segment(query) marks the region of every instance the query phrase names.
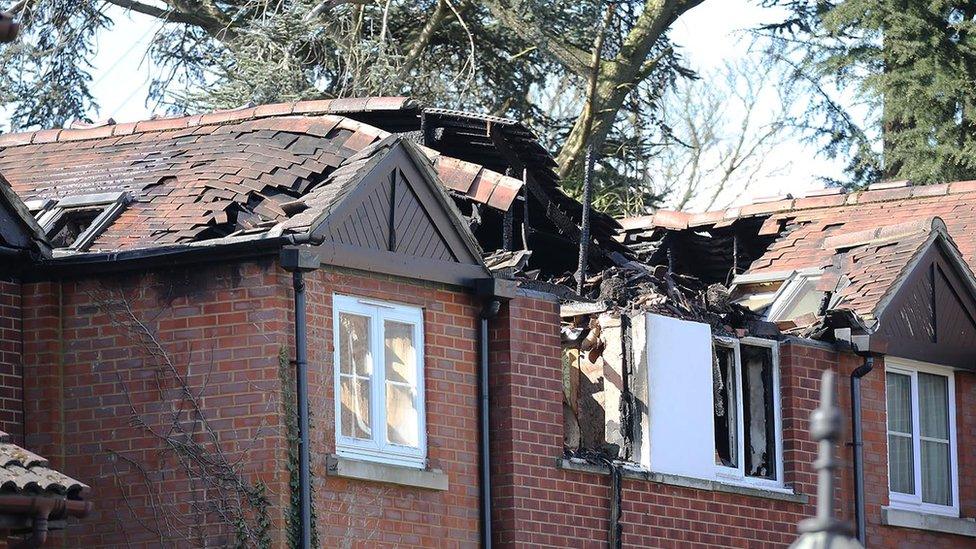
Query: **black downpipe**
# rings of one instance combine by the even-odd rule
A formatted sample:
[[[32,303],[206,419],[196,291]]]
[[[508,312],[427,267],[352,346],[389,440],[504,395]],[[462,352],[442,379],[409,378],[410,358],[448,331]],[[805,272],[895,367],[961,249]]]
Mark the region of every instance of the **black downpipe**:
[[[307,365],[307,332],[305,283],[301,269],[296,269],[293,273],[293,281],[295,296],[295,337],[296,359],[296,386],[300,440],[299,445],[299,477],[301,528],[300,548],[311,549],[311,506],[309,456],[309,419]]]
[[[482,548],[487,549],[492,548],[492,528],[491,523],[492,517],[491,494],[489,420],[489,321],[496,316],[500,308],[500,302],[494,299],[487,301],[481,313],[479,337],[479,424],[480,437],[479,450],[480,496]]]
[[[863,448],[861,402],[861,378],[871,372],[873,368],[874,356],[864,356],[864,363],[853,371],[851,375],[851,391],[852,425],[855,496],[855,522],[857,539],[866,547],[866,523],[865,518]]]

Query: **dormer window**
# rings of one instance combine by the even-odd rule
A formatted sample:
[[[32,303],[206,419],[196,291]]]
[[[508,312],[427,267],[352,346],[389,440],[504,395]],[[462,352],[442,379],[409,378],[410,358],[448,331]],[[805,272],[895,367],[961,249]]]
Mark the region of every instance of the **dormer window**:
[[[56,200],[46,199],[29,201],[27,205],[44,231],[54,249],[73,251],[85,251],[98,235],[114,221],[125,208],[129,200],[128,192],[114,192],[71,196]]]

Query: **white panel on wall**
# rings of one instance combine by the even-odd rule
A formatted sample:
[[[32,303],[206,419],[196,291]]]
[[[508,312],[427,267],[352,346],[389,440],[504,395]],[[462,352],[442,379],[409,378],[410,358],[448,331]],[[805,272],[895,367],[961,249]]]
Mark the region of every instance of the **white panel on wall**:
[[[712,363],[712,336],[710,325],[651,314],[647,314],[646,346],[647,366],[648,444],[644,444],[642,450],[642,464],[652,471],[701,478],[712,478],[715,472]]]

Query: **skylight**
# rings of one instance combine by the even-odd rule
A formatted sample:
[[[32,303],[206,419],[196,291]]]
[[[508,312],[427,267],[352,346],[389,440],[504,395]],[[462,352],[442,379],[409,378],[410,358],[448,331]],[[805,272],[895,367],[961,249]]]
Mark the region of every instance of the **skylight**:
[[[118,217],[129,202],[128,192],[112,192],[64,197],[58,200],[44,199],[28,201],[27,205],[47,236],[53,249],[69,251],[85,251],[98,235]]]

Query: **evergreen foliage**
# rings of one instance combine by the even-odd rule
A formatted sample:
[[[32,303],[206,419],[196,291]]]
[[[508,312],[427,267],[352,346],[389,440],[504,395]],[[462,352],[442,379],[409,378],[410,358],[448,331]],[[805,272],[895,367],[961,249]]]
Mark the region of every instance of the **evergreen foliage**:
[[[791,17],[768,27],[787,44],[784,57],[795,67],[794,81],[810,94],[812,102],[804,123],[821,139],[828,154],[850,157],[848,185],[857,186],[880,180],[908,179],[917,184],[933,183],[976,178],[976,42],[976,2],[958,0],[768,0],[766,5],[782,4],[790,9]],[[855,116],[824,84],[829,78],[842,93],[862,99],[866,117]]]

